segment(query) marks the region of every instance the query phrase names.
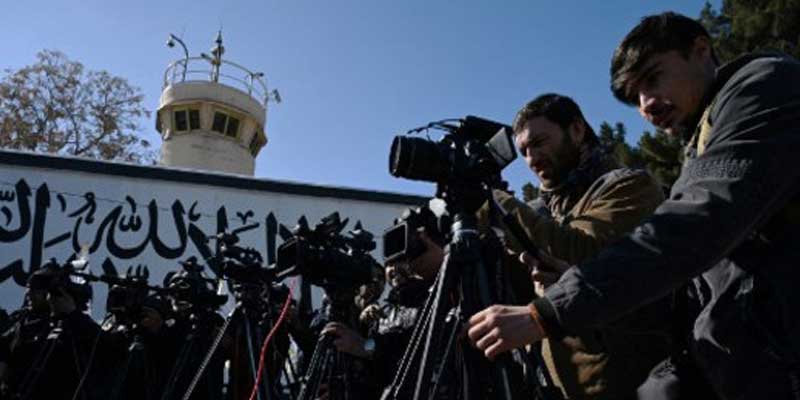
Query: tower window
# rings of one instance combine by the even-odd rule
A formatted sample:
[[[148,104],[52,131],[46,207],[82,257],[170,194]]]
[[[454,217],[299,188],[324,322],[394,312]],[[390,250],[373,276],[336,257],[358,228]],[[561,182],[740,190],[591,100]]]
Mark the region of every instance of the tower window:
[[[200,115],[199,110],[194,109],[190,109],[189,112],[189,121],[190,129],[194,130],[196,129],[200,129]]]
[[[213,121],[212,130],[221,133],[225,133],[225,127],[227,120],[227,116],[223,113],[219,112],[215,112]]]
[[[195,109],[179,109],[174,111],[174,115],[175,131],[186,131],[191,130],[200,129],[200,117],[199,110]]]
[[[185,110],[174,111],[175,129],[177,131],[187,131],[187,114]]]
[[[226,130],[226,134],[227,136],[235,138],[237,135],[239,124],[239,120],[233,117],[228,117],[228,121]]]
[[[228,115],[222,112],[215,112],[213,121],[212,130],[225,135],[232,138],[236,138],[238,134],[239,125],[240,123],[239,119]]]

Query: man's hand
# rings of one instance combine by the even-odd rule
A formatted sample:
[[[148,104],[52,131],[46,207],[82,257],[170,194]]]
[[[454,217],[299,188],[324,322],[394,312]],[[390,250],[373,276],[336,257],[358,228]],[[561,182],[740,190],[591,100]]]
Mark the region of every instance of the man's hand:
[[[321,333],[324,335],[330,335],[334,337],[333,345],[337,348],[338,351],[353,355],[362,358],[367,358],[371,356],[364,348],[365,339],[354,330],[340,323],[333,322],[327,324],[323,329]]]
[[[537,293],[541,295],[545,289],[557,281],[564,272],[570,268],[570,265],[566,262],[551,256],[543,251],[539,251],[538,258],[532,256],[526,252],[521,253],[519,257],[519,261],[528,266],[531,272],[531,278],[534,284]]]
[[[359,320],[363,323],[370,324],[379,321],[384,315],[383,311],[379,305],[375,304],[371,304],[362,310],[359,316]]]
[[[516,306],[494,305],[472,316],[469,321],[468,335],[472,343],[485,354],[488,359],[492,360],[501,353],[533,343],[542,339],[545,335],[542,327],[533,319],[529,306]]]

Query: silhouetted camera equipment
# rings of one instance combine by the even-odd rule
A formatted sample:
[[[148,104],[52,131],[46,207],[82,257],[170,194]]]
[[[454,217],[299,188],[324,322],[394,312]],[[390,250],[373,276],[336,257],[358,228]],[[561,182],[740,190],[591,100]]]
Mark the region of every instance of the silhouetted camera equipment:
[[[303,216],[299,219],[298,224],[292,231],[291,237],[287,238],[277,251],[277,269],[281,271],[281,275],[301,275],[311,283],[324,288],[353,287],[372,282],[374,269],[382,267],[369,253],[376,248],[373,235],[363,229],[360,222],[346,235],[341,234],[349,219],[341,220],[337,211],[319,221],[313,230],[309,228],[307,220]]]
[[[163,292],[164,289],[148,285],[149,269],[140,265],[135,268],[129,267],[124,277],[117,277],[105,274],[97,279],[110,285],[106,301],[106,312],[113,316],[116,323],[120,325],[137,325],[145,306],[163,313],[165,306],[164,299],[154,292]]]
[[[414,180],[419,180],[439,183],[460,181],[471,182],[485,182],[499,179],[499,172],[516,158],[511,127],[475,116],[468,116],[464,119],[436,121],[406,133],[411,134],[434,129],[448,132],[438,143],[429,139],[406,136],[398,136],[394,138],[391,148],[389,162],[390,173],[394,176]]]
[[[394,225],[384,231],[383,238],[383,254],[385,262],[390,263],[396,261],[409,261],[415,259],[424,253],[427,247],[420,237],[420,231],[424,230],[431,240],[443,247],[446,243],[446,238],[451,222],[447,213],[437,215],[428,205],[421,207],[407,209],[401,216],[394,221]]]
[[[164,279],[164,286],[169,292],[169,296],[173,301],[175,308],[179,310],[210,311],[217,310],[228,301],[228,296],[216,294],[214,285],[216,281],[203,275],[203,265],[198,263],[196,257],[191,257],[185,261],[181,262],[182,271],[173,271],[167,274]]]
[[[221,271],[222,275],[238,283],[253,284],[259,284],[276,282],[282,279],[276,276],[275,270],[264,264],[264,260],[260,252],[252,248],[244,247],[238,245],[239,241],[238,235],[234,233],[221,233],[210,238],[218,240],[219,250],[214,258],[206,260],[210,263],[215,263]]]
[[[517,304],[507,269],[502,264],[503,247],[499,229],[481,230],[476,211],[487,205],[489,224],[496,228],[501,220],[527,251],[535,255],[538,251],[514,218],[502,209],[492,194],[492,189],[505,189],[506,185],[501,176],[501,171],[516,158],[511,127],[469,115],[465,119],[434,122],[408,132],[409,134],[436,129],[447,132],[440,141],[404,136],[395,137],[391,147],[389,162],[390,173],[397,177],[436,183],[436,198],[444,201],[447,214],[452,216],[442,262],[434,284],[417,321],[408,346],[396,372],[393,382],[384,394],[383,399],[488,398],[510,400],[529,398],[552,399],[557,392],[544,369],[544,364],[536,350],[526,354],[523,349],[515,349],[490,361],[472,347],[458,344],[466,322],[477,312],[493,304]],[[384,236],[386,257],[409,258],[422,254],[425,249],[412,240],[420,223],[406,222]],[[420,211],[419,219],[425,221],[424,211]]]
[[[54,296],[63,296],[62,289],[72,297],[77,305],[85,305],[91,300],[93,292],[91,287],[85,278],[79,276],[72,259],[62,265],[58,264],[55,259],[51,259],[30,276],[28,282],[28,287],[34,290],[44,290]]]

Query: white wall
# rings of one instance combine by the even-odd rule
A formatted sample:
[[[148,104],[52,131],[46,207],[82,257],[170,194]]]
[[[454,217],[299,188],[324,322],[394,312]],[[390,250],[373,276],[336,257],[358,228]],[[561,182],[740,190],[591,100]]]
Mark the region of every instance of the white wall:
[[[230,231],[247,226],[253,227],[240,235],[243,244],[257,249],[266,256],[265,218],[271,213],[283,224],[291,229],[301,215],[305,215],[312,226],[322,217],[334,211],[351,220],[346,229],[351,229],[358,219],[375,236],[379,248],[373,253],[380,263],[380,234],[410,203],[398,196],[398,203],[329,197],[294,194],[189,183],[139,177],[103,174],[103,169],[114,164],[97,162],[97,174],[63,168],[63,159],[60,169],[2,164],[9,162],[0,160],[0,306],[10,311],[18,308],[22,301],[24,281],[30,271],[52,257],[62,261],[85,245],[94,246],[90,255],[90,268],[94,274],[102,274],[101,264],[109,259],[121,274],[129,265],[147,265],[151,273],[150,283],[160,285],[165,273],[179,268],[177,262],[192,256],[202,257],[189,231],[212,235],[216,233],[218,225],[226,223]],[[94,317],[100,317],[104,311],[105,288],[95,283]],[[141,167],[124,166],[135,171]],[[338,190],[331,189],[332,197]]]

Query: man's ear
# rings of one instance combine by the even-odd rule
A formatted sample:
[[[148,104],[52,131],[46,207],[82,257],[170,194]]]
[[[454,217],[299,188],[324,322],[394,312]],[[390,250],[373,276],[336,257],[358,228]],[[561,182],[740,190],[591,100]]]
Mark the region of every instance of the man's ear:
[[[692,51],[693,55],[699,60],[703,60],[707,59],[709,60],[713,59],[712,54],[712,45],[710,40],[711,39],[705,36],[701,35],[696,37],[693,44]]]
[[[571,139],[573,143],[578,144],[583,143],[584,137],[586,133],[586,127],[585,123],[582,119],[578,118],[570,124],[569,129],[569,134]]]

